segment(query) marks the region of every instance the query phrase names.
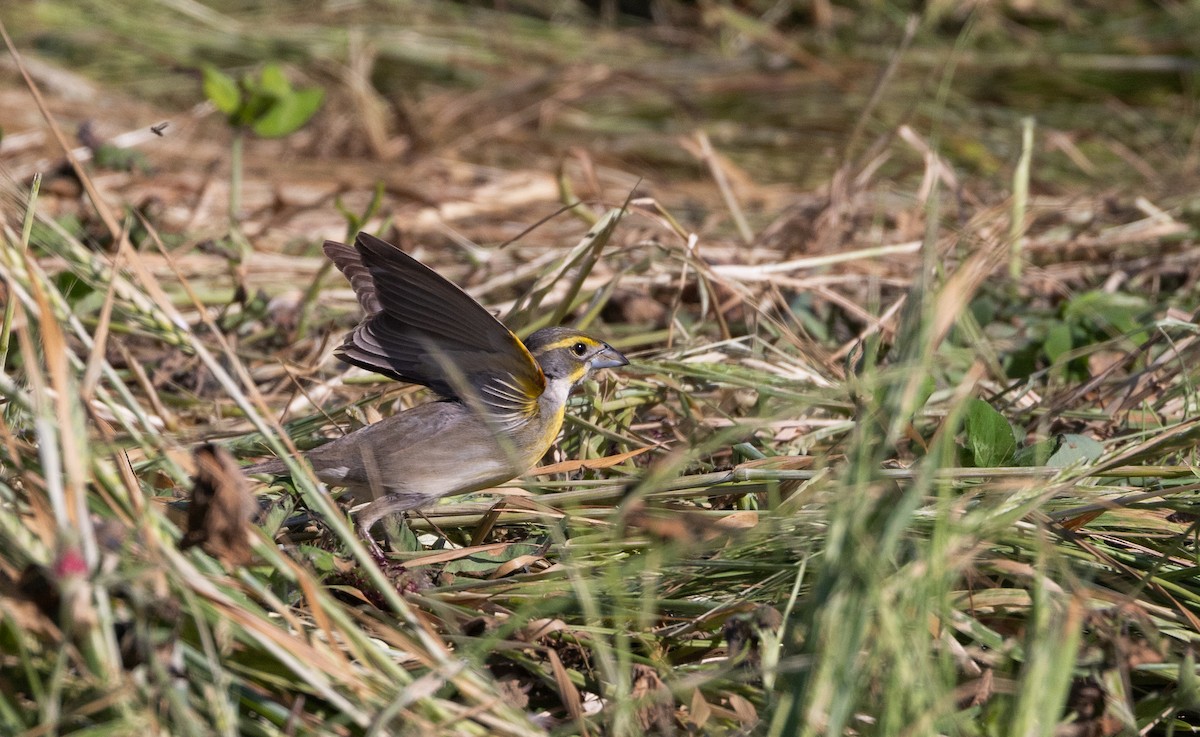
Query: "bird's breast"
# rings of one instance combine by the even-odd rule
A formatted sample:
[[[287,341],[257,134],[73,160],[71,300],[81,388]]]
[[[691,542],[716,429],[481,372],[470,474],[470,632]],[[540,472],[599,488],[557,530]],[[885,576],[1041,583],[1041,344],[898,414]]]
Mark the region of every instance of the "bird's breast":
[[[538,414],[514,433],[515,444],[521,451],[521,459],[524,466],[522,473],[537,464],[553,444],[562,428],[565,411],[565,403],[554,407],[539,407]]]
[[[561,381],[550,381],[530,414],[515,420],[509,416],[487,418],[460,402],[435,402],[422,405],[357,431],[306,454],[318,476],[325,482],[362,490],[413,491],[439,496],[472,491],[503,483],[523,473],[540,461],[557,437],[563,424],[567,396],[571,387]]]

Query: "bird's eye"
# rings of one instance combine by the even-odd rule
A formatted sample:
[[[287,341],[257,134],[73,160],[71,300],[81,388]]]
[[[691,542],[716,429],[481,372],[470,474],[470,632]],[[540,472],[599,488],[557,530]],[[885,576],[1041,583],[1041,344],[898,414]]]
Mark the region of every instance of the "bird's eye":
[[[581,342],[578,342],[573,345],[571,349],[573,353],[577,356],[582,357],[587,351],[587,347],[585,343]]]

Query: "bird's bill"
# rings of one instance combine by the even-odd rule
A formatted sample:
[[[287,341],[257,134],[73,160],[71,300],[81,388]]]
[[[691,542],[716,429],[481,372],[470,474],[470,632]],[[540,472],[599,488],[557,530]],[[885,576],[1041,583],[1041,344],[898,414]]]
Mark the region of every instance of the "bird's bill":
[[[605,343],[604,349],[595,355],[590,362],[591,369],[596,369],[613,368],[628,365],[629,361],[624,355]]]

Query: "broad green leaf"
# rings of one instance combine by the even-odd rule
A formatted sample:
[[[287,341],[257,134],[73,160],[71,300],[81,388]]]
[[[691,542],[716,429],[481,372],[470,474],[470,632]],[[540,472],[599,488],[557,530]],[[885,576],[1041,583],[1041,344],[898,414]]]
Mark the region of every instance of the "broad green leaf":
[[[1003,466],[1010,462],[1015,454],[1017,444],[1011,425],[1003,416],[986,402],[977,398],[971,398],[968,402],[965,424],[967,443],[977,467],[986,468]]]
[[[271,93],[267,92],[256,86],[248,85],[246,98],[234,117],[234,125],[247,126],[254,125],[271,111],[278,103],[278,99]]]
[[[205,97],[215,105],[217,109],[226,115],[232,117],[238,110],[241,105],[241,93],[236,81],[212,65],[205,65],[202,70],[202,90]]]
[[[392,515],[383,523],[387,534],[387,539],[394,550],[410,552],[424,549],[412,527],[396,515]]]
[[[1047,438],[1018,449],[1013,458],[1012,465],[1026,467],[1042,466],[1046,464],[1048,460],[1058,450],[1058,443],[1053,439]]]
[[[1062,356],[1072,350],[1073,344],[1070,325],[1065,322],[1057,322],[1050,327],[1043,343],[1043,351],[1051,363],[1057,363]]]
[[[1118,292],[1114,293],[1093,290],[1076,296],[1069,301],[1064,310],[1063,315],[1065,320],[1097,329],[1122,334],[1130,333],[1139,327],[1137,316],[1148,308],[1146,301],[1143,297]]]
[[[256,84],[257,89],[277,98],[282,98],[292,95],[293,89],[279,64],[268,64],[262,69],[259,79]]]
[[[1099,458],[1104,453],[1104,446],[1097,441],[1087,436],[1076,434],[1063,434],[1059,447],[1046,463],[1049,467],[1063,468],[1078,462],[1091,462]]]
[[[256,134],[265,138],[276,138],[286,136],[306,124],[319,108],[323,100],[323,90],[313,89],[300,90],[279,99],[260,117],[251,126]]]
[[[312,545],[305,544],[298,547],[298,549],[313,568],[317,571],[324,574],[335,573],[339,572],[339,559],[331,552]]]

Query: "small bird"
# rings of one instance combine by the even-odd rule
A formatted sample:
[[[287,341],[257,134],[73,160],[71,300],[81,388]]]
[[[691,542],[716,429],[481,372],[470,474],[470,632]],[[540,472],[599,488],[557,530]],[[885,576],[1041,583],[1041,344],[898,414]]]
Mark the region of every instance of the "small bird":
[[[375,499],[358,513],[357,528],[376,556],[383,556],[369,529],[384,516],[419,508],[444,496],[462,494],[494,486],[521,475],[541,459],[559,435],[570,390],[593,371],[627,365],[627,358],[609,345],[573,328],[550,327],[535,331],[523,342],[469,295],[397,247],[366,233],[359,233],[353,246],[326,240],[323,250],[350,282],[366,315],[335,352],[340,360],[400,381],[427,386],[441,397],[355,431],[303,454],[319,479],[328,484],[346,487],[365,500]],[[286,465],[279,458],[245,468],[248,474],[285,474]]]

